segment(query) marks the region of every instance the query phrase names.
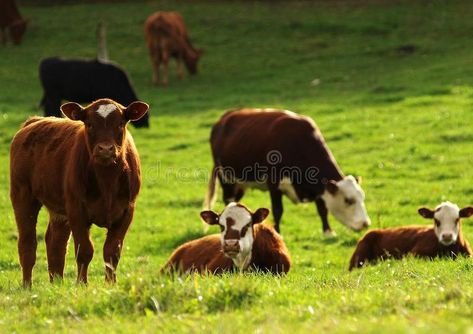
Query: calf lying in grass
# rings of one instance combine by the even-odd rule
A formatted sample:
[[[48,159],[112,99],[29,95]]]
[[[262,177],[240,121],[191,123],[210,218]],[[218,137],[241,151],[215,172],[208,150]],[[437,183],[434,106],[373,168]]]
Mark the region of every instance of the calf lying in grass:
[[[221,234],[214,234],[190,241],[182,245],[175,250],[161,272],[177,272],[181,273],[192,272],[218,274],[236,269],[242,271],[249,269],[254,269],[275,274],[287,273],[290,268],[290,259],[287,248],[280,235],[270,226],[262,223],[269,213],[268,209],[262,207],[253,213],[242,204],[230,203],[220,215],[212,211],[201,211],[201,217],[206,223],[212,225],[219,225],[221,229]]]
[[[350,261],[349,270],[363,266],[365,263],[379,259],[394,258],[400,258],[408,254],[420,257],[434,258],[446,256],[454,259],[459,255],[471,256],[472,252],[469,244],[462,234],[460,218],[465,218],[470,217],[473,213],[473,206],[468,206],[460,210],[458,206],[450,202],[443,202],[433,210],[423,207],[418,209],[419,214],[425,218],[434,220],[434,226],[410,226],[373,230],[366,233],[364,237],[359,241]]]

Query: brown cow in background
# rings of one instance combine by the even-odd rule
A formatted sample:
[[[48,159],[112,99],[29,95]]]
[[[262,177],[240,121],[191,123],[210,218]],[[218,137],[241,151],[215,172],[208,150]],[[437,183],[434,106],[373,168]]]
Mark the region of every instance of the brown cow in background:
[[[153,83],[158,86],[160,82],[160,66],[163,65],[164,71],[162,81],[163,85],[167,85],[169,81],[169,73],[168,64],[170,56],[175,58],[177,63],[177,75],[181,80],[183,76],[183,68],[182,63],[185,64],[190,74],[197,74],[197,63],[203,50],[196,50],[192,45],[189,39],[186,26],[182,17],[178,12],[156,12],[149,17],[145,23],[144,30],[146,43],[149,49],[153,70]]]
[[[21,43],[22,37],[26,29],[28,21],[23,18],[22,17],[14,0],[0,0],[0,43],[6,44],[5,28],[9,28],[11,37],[14,44],[17,45]]]
[[[147,113],[148,105],[138,101],[131,103],[127,108],[109,99],[102,99],[94,102],[85,108],[72,101],[61,106],[61,110],[68,119],[35,117],[28,120],[17,133],[12,141],[10,155],[10,193],[19,234],[18,247],[24,286],[31,286],[33,267],[35,263],[37,242],[36,231],[37,218],[40,208],[44,205],[49,212],[49,223],[45,238],[47,250],[49,276],[51,280],[57,276],[62,278],[63,274],[68,240],[71,232],[74,240],[79,282],[87,283],[87,268],[93,256],[94,249],[88,233],[92,224],[108,229],[103,251],[103,256],[106,263],[106,280],[112,282],[116,280],[115,270],[118,264],[124,237],[132,220],[136,200],[141,182],[139,157],[131,135],[126,128],[128,121],[137,120]]]

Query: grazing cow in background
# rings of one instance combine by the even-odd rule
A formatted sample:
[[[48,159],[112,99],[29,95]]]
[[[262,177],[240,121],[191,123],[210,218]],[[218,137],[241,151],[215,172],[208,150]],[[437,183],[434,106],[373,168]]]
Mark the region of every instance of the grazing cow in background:
[[[210,140],[214,163],[204,207],[210,209],[215,201],[216,178],[219,178],[223,191],[224,203],[241,200],[247,188],[258,188],[262,190],[269,190],[271,199],[276,231],[280,232],[279,225],[283,211],[282,197],[283,193],[295,202],[315,201],[322,220],[324,233],[328,235],[334,234],[329,225],[327,217],[329,210],[342,223],[354,230],[361,230],[371,224],[364,205],[364,193],[360,186],[360,181],[351,176],[343,176],[321,133],[312,119],[287,111],[268,109],[240,109],[226,112],[213,127]]]
[[[5,31],[8,28],[10,31],[10,35],[12,40],[15,45],[19,45],[20,44],[27,25],[28,21],[22,17],[14,0],[0,0],[0,43],[6,44],[6,40]]]
[[[10,194],[19,234],[18,247],[24,286],[31,286],[33,268],[36,258],[36,228],[38,212],[43,205],[47,208],[49,215],[49,223],[45,237],[47,249],[49,275],[51,280],[57,276],[62,278],[63,274],[68,240],[71,232],[74,240],[79,282],[87,283],[87,268],[93,256],[93,247],[89,234],[90,226],[94,224],[108,229],[103,251],[103,256],[106,263],[106,280],[112,282],[116,281],[116,273],[124,238],[132,219],[141,181],[139,157],[132,138],[126,127],[128,121],[137,120],[145,115],[148,109],[148,104],[137,101],[125,107],[109,99],[101,99],[84,108],[73,101],[62,105],[61,110],[68,119],[35,117],[28,120],[17,133],[12,141],[10,155]]]
[[[242,204],[230,203],[220,215],[212,211],[201,211],[201,217],[207,224],[220,226],[221,234],[216,234],[190,241],[177,248],[161,271],[163,272],[176,271],[182,273],[191,272],[219,274],[237,269],[241,271],[252,269],[279,274],[288,273],[291,263],[288,251],[280,235],[269,225],[261,224],[269,213],[269,209],[261,208],[253,213]]]
[[[167,85],[169,81],[169,75],[168,62],[171,57],[175,58],[177,63],[177,75],[181,80],[183,76],[183,62],[191,75],[197,73],[197,63],[203,50],[198,50],[193,47],[189,39],[186,26],[182,17],[178,12],[156,12],[147,19],[144,26],[145,39],[148,47],[153,68],[153,83],[158,86],[160,82],[160,77],[159,70],[162,63],[164,70],[162,81],[163,85]]]
[[[464,237],[461,230],[461,223],[460,219],[470,217],[473,213],[473,206],[468,206],[460,210],[458,206],[449,202],[443,202],[433,210],[423,207],[417,210],[422,217],[434,220],[434,226],[411,226],[372,230],[366,233],[364,237],[359,241],[350,261],[349,270],[362,266],[368,262],[379,260],[377,259],[395,258],[399,259],[408,254],[420,257],[434,258],[437,257],[448,257],[455,258],[459,255],[471,256],[472,252],[469,243]]]
[[[125,71],[116,64],[108,62],[101,62],[97,60],[63,59],[55,57],[50,57],[42,60],[39,67],[39,73],[42,86],[43,86],[44,94],[40,104],[44,109],[45,116],[53,116],[60,117],[60,105],[63,100],[74,101],[81,103],[88,103],[101,98],[109,98],[123,105],[128,105],[138,100],[130,81]],[[131,121],[135,127],[149,127],[149,117],[147,113],[146,115],[137,121]]]

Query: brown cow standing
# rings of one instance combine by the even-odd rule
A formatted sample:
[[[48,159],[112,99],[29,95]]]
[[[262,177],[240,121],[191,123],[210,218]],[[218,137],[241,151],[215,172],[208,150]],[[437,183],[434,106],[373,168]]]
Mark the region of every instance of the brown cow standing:
[[[214,165],[209,183],[207,195],[203,207],[211,210],[216,198],[216,181],[218,177],[223,190],[223,199],[225,203],[238,202],[248,188],[256,188],[262,190],[269,190],[276,231],[280,231],[279,226],[283,211],[282,195],[285,195],[295,203],[314,201],[322,221],[323,230],[326,235],[333,235],[327,218],[329,211],[343,224],[354,230],[359,230],[368,227],[371,223],[364,204],[365,195],[360,185],[362,179],[351,176],[344,176],[315,122],[311,119],[286,110],[245,108],[227,111],[215,124],[212,128],[210,140]]]
[[[27,20],[23,19],[14,0],[0,0],[0,43],[6,44],[5,28],[9,28],[11,37],[14,44],[20,44],[28,22]]]
[[[448,257],[455,258],[459,255],[472,256],[472,251],[468,242],[464,237],[461,230],[461,223],[460,219],[470,217],[473,213],[473,207],[469,206],[460,210],[458,206],[450,202],[442,203],[434,210],[423,207],[418,210],[419,214],[425,218],[434,220],[434,226],[410,226],[382,229],[372,230],[366,233],[364,237],[359,241],[350,261],[349,270],[362,266],[367,263],[380,259],[385,259],[390,257],[399,259],[408,254],[420,257],[434,258],[437,257]]]
[[[269,209],[261,208],[253,213],[242,204],[230,203],[220,215],[212,211],[201,211],[201,217],[207,224],[220,226],[221,234],[210,235],[186,243],[177,248],[161,271],[163,272],[176,271],[181,273],[192,272],[218,274],[231,271],[235,268],[241,271],[249,269],[254,269],[275,274],[283,274],[289,271],[291,262],[288,251],[280,235],[269,225],[261,224],[269,213]]]
[[[181,80],[183,76],[183,70],[182,63],[184,62],[190,74],[197,74],[197,63],[203,50],[196,50],[192,45],[189,39],[186,27],[182,16],[176,12],[156,12],[147,19],[144,26],[145,39],[148,47],[153,68],[153,83],[158,86],[160,82],[160,66],[163,65],[164,72],[162,81],[163,85],[167,85],[169,81],[169,73],[168,64],[170,57],[175,58],[177,63],[177,75]]]
[[[47,208],[50,217],[45,239],[46,240],[49,276],[52,281],[55,276],[63,277],[66,250],[69,237],[72,232],[78,269],[77,281],[87,283],[87,268],[93,256],[93,246],[88,233],[92,224],[109,229],[102,253],[106,264],[106,280],[114,282],[116,278],[115,270],[118,264],[124,237],[132,220],[136,200],[141,182],[139,157],[131,135],[126,128],[128,121],[137,120],[147,113],[148,105],[142,102],[133,102],[127,108],[109,99],[100,99],[84,108],[73,101],[62,105],[61,110],[68,119],[34,117],[28,120],[17,133],[12,141],[10,155],[11,198],[19,234],[18,247],[24,286],[31,286],[32,271],[36,258],[36,228],[38,212],[43,205]]]

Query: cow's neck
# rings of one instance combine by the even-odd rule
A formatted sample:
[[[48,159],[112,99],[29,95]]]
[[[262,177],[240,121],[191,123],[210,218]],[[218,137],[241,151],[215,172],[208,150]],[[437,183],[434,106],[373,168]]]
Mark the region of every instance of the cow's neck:
[[[109,224],[111,223],[111,218],[113,202],[113,199],[116,198],[116,194],[119,190],[120,185],[119,180],[123,170],[123,163],[120,159],[117,163],[109,166],[105,166],[95,165],[93,167],[95,174],[101,198],[104,204],[104,209],[106,222]]]
[[[249,252],[245,253],[241,253],[241,252],[234,258],[232,258],[232,260],[235,266],[241,271],[242,271],[246,270],[251,262],[252,258],[252,251],[250,250]]]

